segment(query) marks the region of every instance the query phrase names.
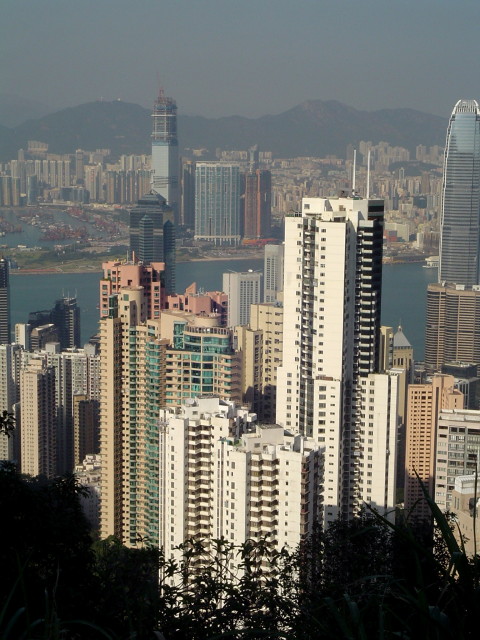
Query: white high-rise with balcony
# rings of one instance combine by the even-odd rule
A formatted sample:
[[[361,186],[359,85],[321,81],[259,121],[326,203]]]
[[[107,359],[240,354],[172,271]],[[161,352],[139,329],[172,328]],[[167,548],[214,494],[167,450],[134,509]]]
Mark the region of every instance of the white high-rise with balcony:
[[[294,549],[303,537],[311,533],[321,514],[321,497],[320,488],[323,472],[323,451],[313,440],[289,433],[278,425],[255,425],[256,416],[230,402],[221,400],[217,397],[201,397],[188,401],[178,410],[161,410],[159,440],[160,472],[159,509],[159,543],[168,558],[175,553],[175,547],[191,538],[203,539],[207,545],[213,540],[223,538],[227,541],[239,545],[250,539],[266,538],[279,549],[286,545]]]
[[[303,198],[301,212],[285,216],[285,230],[283,364],[278,370],[277,391],[277,422],[288,429],[313,439],[325,447],[324,500],[324,518],[327,523],[340,516],[349,518],[357,514],[366,502],[385,513],[395,504],[395,461],[398,381],[396,372],[379,373],[383,211],[383,201],[356,197],[335,198]]]

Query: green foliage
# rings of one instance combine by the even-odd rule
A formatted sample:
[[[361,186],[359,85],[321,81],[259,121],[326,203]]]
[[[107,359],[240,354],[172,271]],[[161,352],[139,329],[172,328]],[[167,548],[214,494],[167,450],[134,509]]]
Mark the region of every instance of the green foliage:
[[[15,419],[13,415],[4,410],[4,411],[0,413],[0,434],[4,434],[9,438],[12,434],[15,429]]]
[[[0,600],[3,604],[3,611],[0,623],[0,637],[21,637],[23,632],[28,634],[24,637],[56,637],[53,629],[57,624],[59,610],[65,619],[76,616],[79,601],[88,602],[88,596],[91,591],[91,572],[92,558],[89,528],[81,510],[79,496],[83,490],[76,482],[73,476],[50,481],[42,477],[28,478],[20,476],[12,464],[3,463],[0,469],[0,511],[3,525],[0,529],[0,563],[2,574],[0,582]]]
[[[480,600],[478,559],[468,559],[452,532],[452,518],[443,514],[425,492],[436,525],[435,535],[429,530],[421,531],[399,517],[395,525],[373,512],[349,522],[336,522],[326,531],[318,530],[296,550],[276,550],[265,540],[248,540],[240,547],[223,540],[189,540],[176,550],[175,558],[166,558],[157,548],[126,548],[115,538],[93,543],[78,500],[83,491],[71,476],[51,481],[21,477],[10,463],[0,466],[0,504],[3,525],[0,529],[0,560],[3,574],[0,583],[0,639],[130,639],[191,640],[288,638],[294,640],[329,639],[369,640],[373,638],[390,639],[464,640],[478,637],[478,615]]]
[[[180,546],[181,558],[179,562],[162,558],[160,566],[162,605],[160,609],[159,625],[166,638],[173,639],[190,638],[194,640],[206,640],[219,637],[237,638],[282,637],[293,621],[295,614],[292,605],[292,595],[296,588],[296,569],[291,556],[286,550],[275,552],[266,540],[255,541],[249,540],[239,546],[232,545],[223,539],[209,541],[190,540]]]
[[[153,630],[156,626],[160,602],[158,583],[159,551],[151,547],[139,549],[126,548],[113,536],[103,541],[95,542],[93,548],[95,556],[93,570],[96,587],[95,607],[99,623],[117,638],[150,638]]]

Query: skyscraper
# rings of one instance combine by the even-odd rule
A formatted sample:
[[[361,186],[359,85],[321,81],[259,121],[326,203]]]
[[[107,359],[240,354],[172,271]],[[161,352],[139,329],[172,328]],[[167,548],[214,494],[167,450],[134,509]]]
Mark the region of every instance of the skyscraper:
[[[197,163],[195,173],[195,239],[211,241],[216,245],[238,245],[240,241],[240,171],[237,165],[214,163]]]
[[[165,302],[164,267],[163,263],[151,263],[147,265],[131,262],[110,261],[102,264],[104,275],[100,282],[100,318],[111,317],[115,300],[113,295],[119,293],[122,287],[138,287],[142,286],[146,300],[148,318],[158,318]]]
[[[80,309],[77,304],[76,297],[66,297],[56,300],[55,305],[52,309],[29,312],[28,325],[15,325],[16,339],[20,339],[22,344],[28,348],[36,349],[43,348],[47,342],[59,342],[61,349],[80,347],[81,338],[80,323]],[[22,331],[24,337],[20,337]]]
[[[175,293],[175,230],[173,210],[166,204],[166,199],[153,190],[139,199],[135,207],[130,211],[130,250],[135,253],[135,258],[145,264],[162,261],[165,265],[165,288],[167,293]]]
[[[160,477],[159,508],[155,515],[160,522],[158,542],[168,557],[175,554],[175,547],[188,539],[195,538],[203,540],[208,548],[212,541],[220,537],[233,544],[242,544],[246,540],[265,538],[278,549],[288,545],[293,550],[303,537],[311,533],[318,522],[321,510],[320,491],[323,462],[321,447],[311,439],[293,435],[277,425],[262,424],[253,429],[256,416],[230,402],[214,397],[201,397],[187,403],[177,411],[161,410],[158,442],[160,465],[165,471]],[[228,561],[230,571],[237,573],[240,559],[233,554]],[[250,428],[244,434],[245,424]]]
[[[76,184],[84,184],[84,173],[85,155],[82,149],[78,149],[75,153],[75,174]]]
[[[231,271],[223,274],[223,290],[228,296],[228,310],[227,325],[231,327],[248,324],[250,317],[250,304],[258,304],[261,300],[261,284],[262,274],[251,270],[247,272],[235,272]]]
[[[441,227],[439,283],[428,286],[427,305],[425,364],[433,371],[439,371],[446,361],[463,360],[480,364],[477,346],[480,329],[480,267],[479,263],[480,241],[480,108],[475,100],[459,100],[455,106],[448,125],[444,163],[443,190],[443,202],[441,218]]]
[[[80,395],[88,400],[97,401],[99,397],[99,357],[93,345],[86,345],[86,349],[69,349],[60,352],[57,345],[46,344],[46,364],[54,369],[55,377],[56,425],[56,472],[60,474],[72,472],[75,464],[74,428],[75,408],[75,396]],[[84,453],[98,453],[98,450],[89,450]],[[23,408],[24,398],[21,398]]]
[[[177,106],[174,100],[164,95],[163,89],[160,89],[158,97],[155,101],[152,116],[153,120],[152,141],[152,159],[151,163],[152,179],[152,188],[166,199],[168,205],[173,209],[175,222],[178,223],[179,205],[179,182],[178,177],[179,167],[177,129]]]
[[[469,288],[462,285],[438,283],[428,285],[427,298],[426,331],[425,340],[425,362],[432,371],[440,372],[444,363],[455,361],[460,361],[480,364],[480,291],[478,287]]]
[[[277,299],[277,294],[283,291],[284,267],[284,245],[279,245],[267,244],[264,249],[264,302],[275,302]]]
[[[417,479],[417,473],[430,495],[434,497],[437,428],[440,411],[444,409],[463,409],[463,394],[454,388],[454,380],[453,376],[439,374],[434,376],[429,383],[410,385],[408,391],[408,405],[406,423],[405,506],[407,513],[413,512],[416,519],[431,519],[431,511],[424,498],[422,488]]]
[[[14,406],[19,400],[19,375],[22,351],[20,345],[16,344],[5,344],[0,346],[0,412],[6,411],[10,413],[14,413]],[[0,460],[11,460],[18,456],[19,446],[19,429],[15,429],[13,436],[9,437],[4,433],[0,434]]]
[[[181,184],[182,188],[181,203],[181,224],[188,228],[193,230],[195,227],[195,161],[187,160],[182,160],[182,179]]]
[[[250,308],[250,318],[249,325],[235,326],[235,345],[241,359],[242,389],[242,399],[257,415],[262,422],[275,423],[276,396],[277,386],[277,371],[282,362],[283,345],[282,341],[283,331],[283,306],[278,303],[270,303],[252,304]]]
[[[47,366],[46,355],[34,355],[22,369],[20,375],[21,425],[20,432],[21,472],[35,476],[41,474],[50,478],[55,476],[57,471],[55,378],[54,367]]]
[[[80,347],[81,338],[80,325],[80,309],[77,304],[76,297],[65,297],[56,301],[54,307],[51,312],[51,322],[57,326],[60,344],[62,350],[69,348]]]
[[[135,544],[139,535],[148,537],[153,544],[158,544],[159,503],[158,494],[162,471],[158,451],[159,425],[159,411],[161,407],[178,407],[187,398],[204,394],[214,394],[226,399],[240,400],[239,361],[233,349],[231,330],[218,326],[219,318],[214,316],[195,316],[172,311],[164,312],[156,319],[148,318],[149,306],[142,286],[124,286],[118,291],[116,306],[112,304],[109,315],[100,321],[100,348],[102,367],[100,386],[100,448],[104,464],[102,468],[102,535],[115,534],[127,544]]]
[[[395,467],[398,375],[394,372],[379,373],[383,219],[384,209],[382,200],[340,197],[336,198],[303,198],[301,213],[287,214],[285,221],[285,253],[283,363],[278,370],[277,395],[277,421],[288,429],[314,439],[325,446],[324,518],[327,523],[340,516],[348,518],[358,513],[366,501],[385,513],[395,504]]]
[[[441,235],[439,281],[470,286],[480,284],[480,276],[478,255],[480,248],[480,108],[475,100],[459,100],[454,107],[448,127],[445,154],[443,185],[443,202],[441,224]]]
[[[0,344],[9,344],[11,340],[10,313],[10,301],[9,278],[9,266],[8,262],[5,258],[1,258],[0,261]]]
[[[243,236],[247,238],[255,238],[266,237],[270,234],[271,218],[271,173],[267,170],[256,169],[249,171],[245,174],[244,217],[244,221]]]

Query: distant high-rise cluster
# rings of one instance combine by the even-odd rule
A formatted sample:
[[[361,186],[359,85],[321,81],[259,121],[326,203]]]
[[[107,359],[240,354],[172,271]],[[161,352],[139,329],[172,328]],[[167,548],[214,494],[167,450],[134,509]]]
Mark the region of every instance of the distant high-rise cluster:
[[[460,531],[466,538],[467,550],[474,551],[468,540],[478,534],[469,504],[475,499],[472,475],[478,471],[480,432],[478,381],[480,357],[480,108],[476,100],[459,100],[454,107],[448,126],[444,162],[440,231],[439,282],[428,286],[425,343],[425,365],[431,377],[408,387],[406,434],[405,508],[410,517],[420,520],[431,520],[431,511],[424,499],[417,475],[441,508],[457,512]]]
[[[203,241],[208,241],[215,245],[238,245],[242,239],[253,241],[270,236],[271,228],[272,190],[271,171],[259,167],[259,154],[257,146],[249,149],[249,161],[246,171],[241,169],[241,165],[228,162],[200,162],[184,161],[182,173],[182,190],[183,224],[195,228],[195,239]]]
[[[385,172],[392,161],[407,162],[411,155],[404,149],[362,142],[358,170],[350,150],[346,165],[353,185],[335,197],[328,181],[321,184],[310,177],[319,172],[328,180],[338,167],[335,157],[314,165],[276,205],[284,214],[285,242],[272,244],[272,167],[256,146],[246,151],[217,152],[216,161],[201,161],[203,150],[194,150],[179,171],[176,102],[161,91],[153,108],[151,183],[144,190],[148,160],[141,156],[123,156],[115,167],[104,167],[105,150],[75,152],[75,169],[64,159],[18,160],[2,190],[12,199],[11,180],[32,200],[42,175],[77,199],[88,190],[91,196],[132,203],[129,213],[129,245],[126,259],[105,261],[99,287],[99,335],[81,349],[77,299],[63,296],[52,309],[31,312],[28,323],[15,327],[16,344],[10,341],[8,262],[0,259],[0,408],[16,415],[19,435],[10,442],[0,437],[0,457],[19,460],[22,472],[52,476],[76,469],[94,490],[88,508],[103,537],[113,535],[129,546],[148,541],[175,557],[177,546],[189,538],[210,540],[223,537],[234,544],[267,536],[276,547],[295,546],[319,527],[360,516],[367,504],[392,520],[404,489],[404,508],[415,520],[431,518],[419,478],[443,508],[460,510],[464,531],[471,531],[466,506],[471,497],[472,458],[480,452],[480,108],[474,100],[459,100],[449,121],[443,178],[439,281],[428,288],[425,365],[415,367],[413,349],[402,328],[381,327],[383,243],[410,240],[410,220],[385,222],[385,199],[399,207],[400,192],[412,191],[418,199],[429,186],[431,174],[412,182],[405,167],[398,168],[396,181],[382,182],[381,197],[370,197],[370,154],[378,168]],[[265,246],[263,274],[253,270],[224,272],[221,291],[204,291],[194,282],[182,292],[176,292],[175,269],[176,238],[179,227],[186,252],[211,247],[220,255],[240,245]],[[438,159],[439,148],[417,147],[418,161]],[[435,247],[435,233],[426,223],[422,247]],[[361,174],[366,196],[355,189],[356,170]],[[68,169],[75,184],[63,185]],[[288,159],[279,168],[295,169]]]

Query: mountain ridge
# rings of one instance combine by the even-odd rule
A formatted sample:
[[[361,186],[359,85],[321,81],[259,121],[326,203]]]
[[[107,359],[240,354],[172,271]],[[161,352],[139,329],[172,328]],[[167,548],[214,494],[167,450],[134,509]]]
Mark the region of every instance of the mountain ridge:
[[[178,115],[179,145],[181,154],[186,149],[208,148],[212,153],[217,149],[245,149],[255,144],[262,150],[271,150],[275,157],[318,156],[334,155],[345,157],[347,144],[357,145],[360,140],[371,140],[375,144],[381,141],[413,150],[418,144],[443,146],[448,120],[444,118],[407,108],[361,111],[337,101],[308,100],[279,114],[250,118],[237,115],[217,118]],[[119,101],[96,101],[59,110],[42,117],[28,120],[11,129],[0,124],[0,160],[4,162],[16,157],[18,149],[27,147],[28,140],[47,142],[51,153],[74,153],[76,149],[94,150],[98,148],[110,148],[114,158],[122,154],[150,154],[151,111],[136,104]]]

